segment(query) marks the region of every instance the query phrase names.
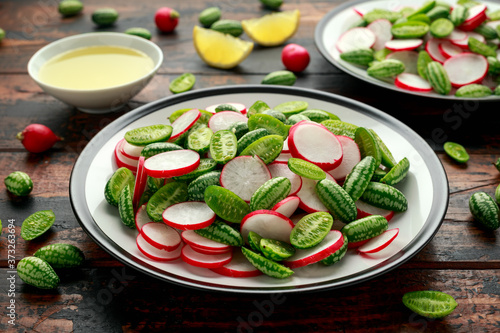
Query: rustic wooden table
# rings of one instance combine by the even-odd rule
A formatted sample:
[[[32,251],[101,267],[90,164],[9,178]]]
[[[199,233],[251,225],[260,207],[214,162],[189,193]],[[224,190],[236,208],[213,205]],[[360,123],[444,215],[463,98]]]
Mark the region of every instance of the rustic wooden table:
[[[13,198],[0,184],[0,217],[3,222],[3,232],[0,238],[0,331],[17,332],[120,332],[151,331],[176,332],[187,331],[214,332],[374,332],[500,332],[500,238],[498,232],[487,232],[475,226],[468,208],[468,199],[474,191],[482,190],[492,194],[500,180],[500,174],[491,163],[500,156],[499,103],[457,102],[416,97],[379,88],[347,75],[328,63],[318,52],[314,43],[314,30],[321,17],[342,2],[337,0],[285,1],[282,10],[298,8],[301,12],[300,27],[291,41],[307,47],[312,59],[308,69],[299,75],[295,86],[311,88],[345,96],[368,104],[385,112],[407,124],[426,140],[440,158],[449,179],[450,198],[446,217],[439,231],[428,245],[407,263],[375,279],[345,288],[305,294],[259,295],[243,295],[196,290],[160,281],[121,264],[93,242],[80,226],[71,208],[68,189],[72,167],[85,145],[111,121],[144,104],[171,95],[167,87],[171,80],[182,73],[191,72],[198,78],[194,89],[225,85],[258,84],[266,73],[283,68],[280,59],[281,47],[265,48],[259,47],[239,66],[232,70],[219,70],[206,66],[196,54],[192,42],[192,31],[201,10],[217,4],[227,18],[240,19],[256,17],[268,12],[258,1],[211,1],[205,0],[159,1],[86,0],[83,14],[72,18],[62,18],[57,11],[57,0],[1,0],[0,5],[0,25],[8,34],[0,45],[0,179],[17,170],[25,171],[32,177],[35,187],[29,198]],[[152,40],[164,51],[165,59],[153,81],[120,112],[100,116],[83,113],[45,94],[28,76],[26,68],[28,60],[41,47],[62,37],[97,30],[89,19],[93,10],[105,6],[114,7],[121,14],[117,24],[104,30],[120,32],[130,27],[141,26],[153,32]],[[62,272],[60,286],[54,290],[40,290],[25,284],[14,274],[8,258],[14,256],[17,261],[46,244],[65,241],[83,249],[86,259],[83,268]],[[445,319],[431,320],[416,315],[402,305],[401,298],[405,292],[426,289],[440,290],[453,296],[459,302],[456,310]],[[28,153],[16,139],[15,134],[31,123],[44,123],[66,139],[41,155]],[[58,218],[50,231],[35,240],[26,243],[20,236],[20,225],[29,214],[42,209],[52,209]],[[156,9],[167,4],[180,12],[180,22],[174,34],[161,34],[156,31],[153,19]],[[459,165],[444,154],[442,147],[445,140],[461,142],[472,156],[467,164]],[[15,250],[8,252],[7,235],[10,229],[15,229]]]

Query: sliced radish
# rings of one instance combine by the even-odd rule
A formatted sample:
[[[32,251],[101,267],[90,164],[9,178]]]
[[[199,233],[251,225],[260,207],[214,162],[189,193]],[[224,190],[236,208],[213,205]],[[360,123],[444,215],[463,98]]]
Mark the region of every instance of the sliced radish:
[[[292,155],[289,153],[284,153],[282,152],[273,162],[284,164],[287,164],[290,157],[291,159]]]
[[[138,146],[133,145],[124,140],[120,151],[125,157],[135,160],[138,160],[144,147]]]
[[[409,50],[410,51],[401,51],[393,52],[388,55],[387,55],[386,59],[393,59],[401,61],[405,66],[405,73],[409,73],[416,74],[418,73],[417,67],[418,59],[418,52]]]
[[[467,31],[466,34],[466,38],[459,40],[450,40],[452,43],[453,44],[460,47],[465,50],[468,50],[468,41],[470,37],[472,37],[483,43],[485,43],[486,40],[485,37],[480,34],[473,31]]]
[[[192,109],[179,116],[172,124],[172,133],[169,139],[170,142],[177,140],[180,136],[188,131],[196,122],[201,116],[201,112],[197,109]]]
[[[171,251],[162,250],[155,247],[150,244],[146,241],[141,233],[139,233],[136,239],[136,243],[139,250],[142,253],[147,257],[153,260],[158,261],[172,261],[180,258],[182,246],[178,246],[175,250]]]
[[[362,17],[368,12],[364,9],[358,7],[354,7],[352,8],[355,13]]]
[[[198,252],[209,254],[218,254],[227,252],[231,250],[231,246],[218,242],[209,239],[198,234],[192,230],[186,230],[181,233],[182,240],[191,247]]]
[[[243,122],[248,123],[248,118],[244,115],[240,113],[232,111],[223,111],[217,113],[210,117],[208,124],[208,126],[214,133],[220,130],[228,129],[231,124],[238,122]]]
[[[488,71],[488,62],[485,57],[479,54],[467,52],[465,52],[450,58],[443,64],[444,68],[448,74],[451,84],[457,88],[465,85],[482,82]]]
[[[348,30],[341,35],[338,40],[336,44],[337,48],[341,53],[361,49],[369,49],[374,45],[376,41],[376,37],[374,33],[370,29],[362,27],[357,27]]]
[[[361,154],[359,148],[357,144],[354,140],[349,137],[345,136],[336,136],[342,146],[343,152],[343,156],[341,164],[334,169],[328,172],[336,181],[342,182],[355,165],[361,160]]]
[[[246,243],[248,240],[248,235],[250,231],[255,232],[264,238],[268,238],[286,242],[290,242],[290,234],[293,227],[294,226],[290,219],[282,214],[271,210],[256,210],[246,215],[242,220],[240,228],[241,234]]]
[[[294,255],[287,259],[283,261],[285,265],[292,269],[301,267],[318,262],[324,259],[339,249],[343,245],[344,241],[343,235],[340,231],[336,230],[331,230],[327,235],[318,245],[313,247],[309,249],[304,250],[298,249]]]
[[[416,74],[408,73],[403,73],[396,76],[395,81],[395,85],[400,88],[411,91],[424,92],[428,92],[432,91],[432,87],[428,81]]]
[[[214,268],[221,267],[227,264],[231,261],[232,257],[232,251],[224,253],[218,254],[204,254],[196,251],[188,245],[183,245],[181,253],[181,257],[183,261],[193,266],[205,268]]]
[[[375,253],[380,251],[385,248],[394,241],[394,239],[398,236],[399,232],[399,228],[390,229],[385,231],[381,234],[373,238],[369,239],[370,240],[358,248],[359,253]]]
[[[298,175],[292,172],[289,168],[287,164],[274,161],[267,166],[270,172],[272,178],[281,177],[285,177],[289,179],[291,183],[291,189],[289,195],[290,196],[297,194],[300,189],[302,185],[302,178]]]
[[[302,186],[300,190],[297,195],[300,199],[299,207],[305,211],[309,213],[317,212],[322,211],[327,212],[328,210],[324,204],[320,200],[315,191],[315,188],[318,181],[303,177],[302,178]],[[328,172],[326,175],[329,180],[336,181]]]
[[[333,169],[341,163],[342,159],[342,147],[336,136],[325,127],[320,124],[309,122],[301,122],[291,127],[289,133],[289,144],[291,155],[296,158],[301,158],[314,164],[326,171]]]
[[[451,34],[444,38],[452,42],[462,41],[467,38],[468,38],[468,34],[467,33],[463,31],[458,29],[454,29],[451,33]]]
[[[423,41],[422,39],[398,39],[394,40],[391,40],[386,42],[384,47],[392,51],[400,51],[413,50],[417,48],[422,45]]]
[[[440,52],[445,58],[449,58],[463,52],[463,48],[460,47],[454,44],[450,41],[446,41],[439,44],[438,48]]]
[[[290,218],[297,209],[300,203],[300,198],[296,196],[288,196],[288,197],[282,200],[275,205],[272,209],[272,210],[282,214],[287,217]]]
[[[271,174],[265,163],[257,156],[238,156],[225,164],[221,172],[220,181],[221,186],[231,191],[237,195],[242,199],[248,202],[253,194],[262,184],[271,179]]]
[[[283,143],[283,147],[281,153],[290,153],[288,142],[288,135],[287,137],[284,141]]]
[[[466,20],[460,25],[459,26],[460,29],[466,31],[471,31],[475,29],[481,25],[487,18],[486,12],[487,8],[487,6],[483,4],[479,4],[468,9],[468,16]]]
[[[137,171],[137,160],[135,160],[125,157],[121,152],[121,148],[125,140],[123,139],[119,141],[115,147],[114,152],[115,160],[118,168],[125,167],[127,168],[135,174]]]
[[[366,240],[355,242],[349,242],[348,245],[348,249],[353,249],[358,248],[363,245],[369,241],[369,239],[366,239]]]
[[[223,104],[227,104],[232,106],[236,108],[240,113],[245,115],[247,112],[246,106],[244,104],[240,103],[237,103],[229,102],[227,103],[222,103],[211,105],[205,108],[205,110],[209,112],[214,114],[216,113],[215,109],[220,105]]]
[[[492,27],[493,29],[497,29],[498,26],[500,26],[500,20],[496,20],[494,21],[490,21],[485,23],[485,25]]]
[[[377,19],[368,25],[367,28],[373,32],[376,36],[376,40],[372,48],[376,51],[383,49],[385,46],[386,42],[390,41],[393,37],[391,31],[392,25],[390,21],[386,19]]]
[[[151,222],[144,225],[141,230],[141,233],[145,241],[146,241],[155,248],[168,251],[172,251],[176,249],[181,243],[182,239],[178,232],[173,228],[163,223]]]
[[[358,219],[372,215],[380,215],[384,217],[388,222],[392,219],[394,215],[394,211],[387,210],[376,207],[369,204],[363,201],[359,200],[358,199],[355,203],[356,205],[358,214],[357,215],[357,219]]]
[[[188,201],[171,205],[165,209],[162,215],[163,221],[170,226],[182,230],[195,230],[207,227],[214,222],[216,215],[205,202],[197,201]]]
[[[230,262],[222,267],[216,268],[212,268],[211,270],[221,275],[225,276],[238,278],[243,277],[253,277],[258,276],[263,273],[254,267],[242,253],[239,248],[233,251],[233,256]]]
[[[135,222],[136,228],[140,233],[141,231],[143,226],[148,223],[153,222],[147,213],[146,209],[147,205],[147,202],[137,209],[135,216]]]
[[[425,48],[428,53],[433,60],[442,63],[447,60],[446,59],[441,53],[439,50],[439,46],[443,41],[444,40],[433,38],[432,38],[427,41]]]
[[[144,168],[145,158],[144,156],[141,156],[138,161],[137,167],[137,171],[135,181],[135,185],[133,191],[133,205],[134,209],[137,209],[139,202],[147,184],[147,175]]]
[[[198,166],[200,162],[200,157],[197,152],[187,149],[183,149],[181,150],[169,151],[152,156],[145,161],[144,167],[148,176],[156,178],[168,178],[183,175],[195,170]]]

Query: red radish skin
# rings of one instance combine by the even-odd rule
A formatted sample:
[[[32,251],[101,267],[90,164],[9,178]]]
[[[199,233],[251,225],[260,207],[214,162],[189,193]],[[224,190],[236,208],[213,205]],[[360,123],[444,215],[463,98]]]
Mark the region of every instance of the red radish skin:
[[[300,198],[296,196],[290,196],[286,198],[277,203],[272,209],[272,210],[282,214],[287,217],[290,218],[297,209],[300,203]]]
[[[160,262],[164,262],[173,261],[180,258],[181,254],[182,246],[178,246],[175,250],[169,251],[158,249],[153,246],[147,242],[144,238],[140,232],[136,239],[136,244],[140,252],[150,259]]]
[[[365,49],[370,48],[374,45],[376,41],[376,37],[374,33],[370,29],[362,27],[357,27],[348,30],[341,35],[338,40],[336,44],[338,51],[342,53],[358,49]]]
[[[201,116],[201,112],[197,109],[193,109],[186,112],[177,118],[172,124],[172,133],[169,139],[169,142],[173,142],[179,138],[183,134],[187,132],[196,122]]]
[[[335,252],[335,251],[339,250],[344,243],[344,239],[342,233],[337,230],[331,230],[323,240],[316,246],[312,248],[304,250],[298,249],[295,254],[291,257],[283,261],[284,265],[292,269],[293,269],[316,263],[324,259]]]
[[[348,243],[348,249],[354,249],[358,248],[369,241],[369,239],[365,240],[357,242],[352,242]]]
[[[233,251],[232,250],[232,247],[227,248],[229,249],[221,250],[208,250],[204,248],[200,247],[196,245],[190,244],[191,248],[195,251],[200,253],[209,255],[222,254]]]
[[[135,216],[135,222],[136,228],[140,233],[141,231],[143,226],[148,223],[153,222],[148,215],[146,210],[147,204],[147,202],[137,209]]]
[[[358,248],[358,252],[365,254],[375,253],[381,251],[389,245],[395,240],[399,233],[399,228],[390,229],[385,231],[381,234],[371,239],[367,242]]]
[[[123,144],[122,144],[120,152],[121,152],[123,156],[124,156],[131,159],[138,160],[144,147],[141,147],[130,144],[125,140],[124,140]]]
[[[475,38],[479,41],[483,43],[487,42],[486,41],[485,37],[473,31],[468,31],[465,38],[460,40],[450,40],[452,44],[456,45],[464,50],[469,50],[468,43],[468,39],[471,37]]]
[[[439,44],[438,48],[440,52],[445,58],[449,58],[453,56],[457,55],[463,52],[463,48],[453,44],[451,41],[446,41]]]
[[[167,33],[174,31],[179,21],[180,16],[178,12],[174,9],[167,7],[160,7],[156,12],[154,17],[155,23],[159,31]]]
[[[438,62],[442,64],[447,59],[440,53],[439,49],[439,46],[442,41],[442,40],[434,38],[430,38],[427,42],[425,46],[425,49],[433,60]]]
[[[209,239],[198,234],[192,230],[186,230],[181,232],[181,236],[183,241],[197,251],[203,253],[211,254],[216,253],[224,253],[231,250],[231,246],[218,242]]]
[[[199,154],[191,150],[184,149],[182,150],[178,150],[161,153],[148,158],[145,162],[144,166],[148,176],[156,178],[169,178],[183,175],[195,170],[199,166],[200,160]]]
[[[135,174],[136,174],[137,170],[137,161],[135,160],[130,159],[126,157],[121,153],[121,149],[122,145],[125,140],[123,139],[119,141],[115,147],[114,151],[115,161],[118,168],[125,167],[127,168]]]
[[[483,4],[479,4],[468,9],[468,16],[466,20],[460,25],[457,27],[464,31],[471,31],[475,29],[481,25],[486,19],[487,21],[486,9],[487,11],[487,6]]]
[[[182,248],[181,255],[182,260],[188,264],[193,266],[205,268],[216,268],[221,267],[227,264],[231,261],[232,257],[232,251],[220,254],[204,254],[196,251],[188,245],[184,245]]]
[[[458,29],[454,29],[451,34],[444,38],[452,42],[457,41],[462,41],[468,37],[467,33],[463,31]]]
[[[44,125],[40,124],[30,124],[24,128],[22,132],[19,132],[16,136],[17,139],[21,141],[26,150],[32,153],[40,153],[45,151],[53,147],[56,142],[63,140],[62,138],[54,134],[54,132],[48,127]]]
[[[328,210],[321,201],[317,195],[315,191],[315,187],[318,181],[302,177],[302,185],[301,190],[296,194],[300,199],[299,208],[300,208],[309,213],[320,212],[318,211],[328,212]],[[326,173],[326,179],[334,181],[336,180],[328,173]]]
[[[270,172],[272,178],[281,177],[285,177],[289,179],[291,183],[291,188],[289,196],[293,196],[297,194],[302,186],[302,178],[298,175],[292,172],[289,168],[287,164],[274,161],[267,166]]]
[[[282,49],[281,58],[283,64],[287,70],[294,72],[300,72],[304,71],[307,67],[310,61],[310,57],[309,53],[306,48],[300,45],[292,43],[287,45]]]
[[[485,57],[481,55],[469,52],[465,52],[448,59],[443,65],[444,68],[448,74],[452,86],[458,88],[470,84],[479,83],[484,79],[487,74],[489,65]]]
[[[214,104],[209,106],[205,108],[205,111],[207,111],[213,114],[217,113],[216,112],[215,110],[219,105],[223,104],[226,104],[231,105],[237,109],[241,114],[246,115],[247,111],[246,107],[245,105],[241,103],[227,102],[228,103],[224,103]]]
[[[432,92],[432,87],[429,82],[418,75],[409,73],[403,73],[396,76],[395,81],[395,85],[400,88],[405,90],[419,92]]]
[[[336,136],[342,146],[343,152],[343,156],[341,164],[334,169],[327,172],[338,182],[344,182],[345,178],[355,165],[361,161],[361,154],[358,146],[354,140],[349,137],[345,136]]]
[[[400,39],[396,40],[391,40],[385,43],[385,48],[386,48],[392,51],[404,51],[413,50],[419,47],[423,44],[423,40],[419,39]]]
[[[211,270],[216,273],[224,276],[237,278],[252,277],[258,276],[264,274],[253,266],[246,258],[242,253],[240,249],[235,249],[233,252],[233,256],[230,262],[222,267],[216,268],[212,268]]]
[[[205,202],[197,201],[186,201],[188,202],[183,202],[172,205],[166,208],[162,215],[163,220],[168,226],[182,230],[194,230],[207,227],[215,221],[216,215],[208,206]]]
[[[358,15],[362,17],[366,14],[367,11],[358,7],[353,7],[353,11]]]
[[[378,19],[369,24],[367,27],[370,30],[375,34],[376,40],[372,48],[376,51],[383,49],[388,41],[392,40],[393,36],[392,37],[391,29],[392,25],[389,20],[385,19]]]
[[[234,123],[239,122],[243,122],[247,123],[248,119],[245,115],[232,111],[222,111],[217,113],[210,117],[208,124],[208,126],[214,133],[220,130],[224,130],[228,128]]]
[[[240,228],[241,235],[246,242],[248,242],[248,235],[250,231],[254,231],[262,237],[272,239],[289,242],[289,237],[294,225],[289,218],[277,212],[270,210],[256,210],[246,215],[242,220]]]
[[[133,192],[133,203],[134,209],[137,209],[139,202],[147,184],[147,175],[144,169],[145,157],[141,156],[138,161],[137,168],[135,183],[135,184]]]
[[[172,251],[176,249],[180,246],[182,239],[178,232],[173,228],[161,223],[151,222],[144,225],[141,230],[141,233],[145,241],[147,242],[155,248],[167,251]]]
[[[388,221],[390,221],[394,216],[394,211],[387,210],[375,207],[360,200],[359,200],[355,203],[356,205],[358,214],[357,215],[357,219],[363,218],[372,215],[380,215],[384,217]]]

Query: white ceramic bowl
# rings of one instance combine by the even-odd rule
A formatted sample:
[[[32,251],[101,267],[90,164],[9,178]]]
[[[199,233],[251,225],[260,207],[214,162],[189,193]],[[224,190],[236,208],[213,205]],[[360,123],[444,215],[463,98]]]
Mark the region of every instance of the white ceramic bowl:
[[[97,32],[95,33],[86,33],[63,38],[47,45],[35,53],[30,60],[28,64],[28,73],[37,84],[48,94],[87,113],[106,113],[118,110],[124,106],[129,100],[143,89],[150,81],[162,63],[163,59],[163,54],[160,48],[154,43],[143,38],[123,33],[103,32]],[[58,54],[78,48],[90,46],[98,46],[100,45],[109,45],[127,47],[141,51],[147,55],[153,60],[154,66],[151,71],[139,79],[120,85],[107,88],[84,90],[70,89],[53,86],[45,83],[39,79],[39,71],[43,64]]]

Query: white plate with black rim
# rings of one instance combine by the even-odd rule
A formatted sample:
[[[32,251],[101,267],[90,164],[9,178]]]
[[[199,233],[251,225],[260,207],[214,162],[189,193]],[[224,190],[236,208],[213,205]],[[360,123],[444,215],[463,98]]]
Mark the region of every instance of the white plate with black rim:
[[[336,47],[336,43],[340,36],[362,17],[357,12],[365,13],[374,9],[381,9],[396,10],[407,6],[417,8],[428,0],[355,0],[346,2],[336,7],[325,15],[316,26],[314,38],[317,48],[325,59],[339,69],[357,78],[374,85],[402,93],[407,94],[430,98],[450,100],[470,100],[470,98],[458,97],[454,96],[455,87],[449,95],[443,95],[433,92],[415,92],[399,88],[391,82],[374,78],[368,75],[364,67],[354,65],[341,59],[339,50]],[[488,10],[500,10],[500,4],[489,1],[480,1],[488,6]],[[500,101],[500,96],[493,95],[486,97],[473,99],[479,101]],[[491,87],[496,85],[493,78],[488,74],[483,83]],[[450,6],[456,2],[449,1]]]
[[[81,153],[73,168],[70,183],[70,197],[73,210],[81,226],[98,245],[124,264],[162,280],[180,285],[208,290],[243,293],[294,292],[313,291],[343,287],[378,277],[406,262],[421,250],[432,238],[438,230],[444,218],[448,203],[448,181],[441,162],[427,143],[410,128],[396,119],[379,110],[353,100],[333,94],[308,89],[280,86],[242,85],[203,89],[171,96],[148,104],[124,115],[107,126],[92,139]],[[104,185],[117,168],[113,155],[114,147],[129,129],[166,122],[169,115],[178,109],[193,108],[203,108],[217,103],[236,102],[249,106],[258,100],[262,100],[272,107],[283,102],[297,100],[306,101],[310,108],[326,110],[335,114],[345,121],[374,129],[385,142],[397,160],[407,157],[411,166],[407,178],[396,186],[405,194],[409,202],[409,208],[406,212],[397,214],[390,222],[390,228],[399,228],[400,232],[395,241],[379,255],[371,257],[361,256],[352,248],[340,262],[328,267],[319,263],[297,269],[291,277],[282,280],[269,277],[264,275],[250,278],[232,278],[219,275],[208,269],[191,266],[179,259],[173,262],[161,263],[146,258],[138,249],[135,241],[138,231],[124,226],[120,220],[117,208],[109,205],[104,198]]]

